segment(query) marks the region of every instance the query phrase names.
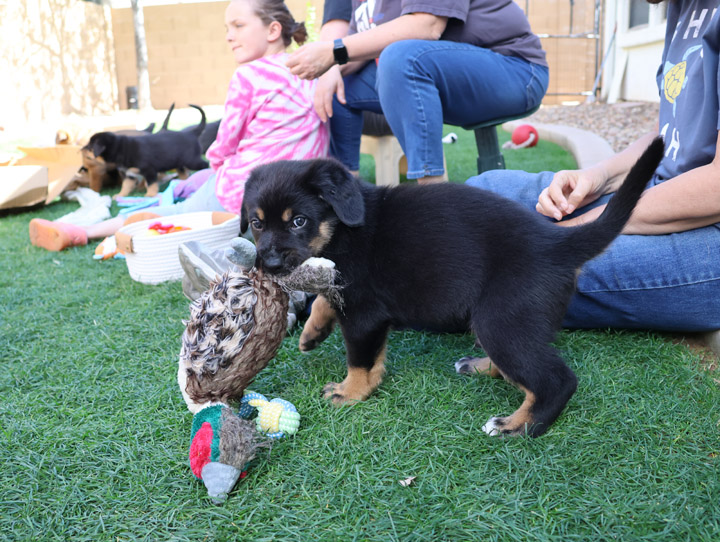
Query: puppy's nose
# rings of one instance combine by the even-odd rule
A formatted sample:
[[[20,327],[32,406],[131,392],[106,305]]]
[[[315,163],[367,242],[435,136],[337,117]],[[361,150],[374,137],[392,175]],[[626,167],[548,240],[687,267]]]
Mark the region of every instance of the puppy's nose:
[[[281,254],[274,250],[270,250],[262,255],[262,263],[261,267],[266,271],[271,273],[275,273],[281,270],[283,266],[283,259]]]

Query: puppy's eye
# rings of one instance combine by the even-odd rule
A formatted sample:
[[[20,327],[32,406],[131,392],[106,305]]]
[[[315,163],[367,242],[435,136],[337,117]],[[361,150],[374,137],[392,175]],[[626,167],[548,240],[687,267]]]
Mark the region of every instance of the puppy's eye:
[[[250,221],[250,223],[251,227],[256,230],[262,230],[262,223],[259,219],[255,218]]]
[[[297,229],[301,228],[307,223],[307,219],[305,217],[301,216],[295,216],[293,220],[292,225],[293,229]]]

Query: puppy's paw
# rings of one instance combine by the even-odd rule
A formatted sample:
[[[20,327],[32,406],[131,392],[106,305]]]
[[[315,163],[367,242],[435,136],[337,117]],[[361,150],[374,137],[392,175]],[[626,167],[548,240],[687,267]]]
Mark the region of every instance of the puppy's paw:
[[[330,382],[323,387],[323,397],[333,403],[334,405],[339,406],[346,404],[354,404],[362,399],[354,399],[346,397],[346,396],[343,390],[343,383],[338,383]]]
[[[455,369],[458,374],[474,374],[476,373],[487,374],[494,377],[499,373],[489,357],[480,358],[471,356],[466,356],[455,362]]]
[[[310,315],[304,326],[299,342],[299,349],[303,352],[307,352],[315,348],[327,338],[333,330],[337,318],[334,310],[324,296],[318,296],[312,304]]]
[[[145,197],[154,197],[158,195],[159,191],[159,183],[155,182],[156,183],[151,183],[147,185],[146,194],[145,192]]]
[[[318,346],[329,336],[333,329],[333,325],[332,324],[320,327],[317,327],[313,325],[308,321],[304,327],[299,340],[299,350],[302,352],[308,352],[314,349]]]
[[[526,434],[527,428],[525,424],[515,427],[512,426],[509,417],[492,417],[482,427],[482,431],[491,436],[497,436],[501,437],[510,436],[522,436]]]

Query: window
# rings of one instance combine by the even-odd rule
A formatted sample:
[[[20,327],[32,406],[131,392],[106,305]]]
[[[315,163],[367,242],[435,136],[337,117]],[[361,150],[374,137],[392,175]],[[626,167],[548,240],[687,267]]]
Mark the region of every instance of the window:
[[[666,19],[667,2],[651,5],[645,0],[628,0],[629,6],[628,29],[646,26],[663,25]]]
[[[646,0],[630,0],[629,5],[630,12],[629,17],[629,28],[632,28],[649,24],[650,12],[650,4],[648,4]]]

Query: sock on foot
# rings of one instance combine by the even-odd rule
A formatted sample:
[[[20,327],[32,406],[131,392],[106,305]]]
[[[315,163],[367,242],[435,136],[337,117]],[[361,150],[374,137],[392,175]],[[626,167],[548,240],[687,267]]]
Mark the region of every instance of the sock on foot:
[[[88,240],[87,234],[82,227],[71,224],[59,222],[54,222],[43,219],[31,219],[29,226],[29,230],[30,240],[33,245],[52,251],[60,251],[73,246],[82,246],[87,244]]]

